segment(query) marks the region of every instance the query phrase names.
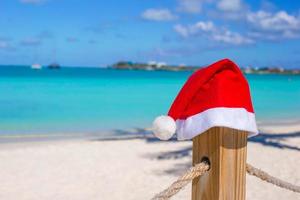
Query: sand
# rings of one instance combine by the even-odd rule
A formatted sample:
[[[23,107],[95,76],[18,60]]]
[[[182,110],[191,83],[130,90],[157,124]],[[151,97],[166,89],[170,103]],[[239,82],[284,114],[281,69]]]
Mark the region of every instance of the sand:
[[[118,200],[122,199],[131,200],[150,199],[155,193],[159,192],[165,188],[190,166],[191,160],[191,141],[181,142],[162,142],[144,139],[139,139],[106,141],[81,139],[79,140],[47,141],[15,143],[0,143],[0,175],[1,179],[0,190],[0,199],[11,200],[108,200]],[[300,132],[290,134],[266,134],[250,141],[248,147],[248,162],[255,166],[263,169],[269,173],[292,183],[300,185]],[[274,186],[247,175],[247,200],[263,200],[267,199],[278,200],[286,199],[291,200],[300,199],[300,195]],[[191,187],[190,184],[172,199],[190,199]]]

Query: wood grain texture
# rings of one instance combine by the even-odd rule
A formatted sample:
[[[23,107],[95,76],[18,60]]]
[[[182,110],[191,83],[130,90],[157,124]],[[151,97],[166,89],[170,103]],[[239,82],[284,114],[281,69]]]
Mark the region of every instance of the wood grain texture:
[[[201,177],[193,180],[192,187],[192,200],[245,200],[246,168],[247,138],[247,132],[232,129],[223,127],[214,127],[193,139],[193,166],[201,161],[203,157],[209,158],[211,166],[210,171]]]

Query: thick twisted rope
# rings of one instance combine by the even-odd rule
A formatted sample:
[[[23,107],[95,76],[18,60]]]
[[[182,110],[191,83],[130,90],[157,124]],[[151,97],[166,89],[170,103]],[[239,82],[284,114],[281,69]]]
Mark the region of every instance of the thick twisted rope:
[[[193,167],[192,167],[184,174],[180,177],[179,176],[178,180],[173,183],[166,189],[151,199],[154,200],[166,200],[170,198],[180,191],[186,185],[195,178],[201,176],[206,172],[208,171],[210,167],[208,162],[207,161],[203,161]]]
[[[195,178],[196,178],[203,175],[204,174],[209,170],[210,166],[208,161],[202,161],[202,162],[192,167],[184,174],[180,177],[166,189],[158,194],[154,197],[153,196],[152,200],[167,200],[169,199],[177,193],[183,188],[191,181]],[[294,185],[290,183],[286,182],[275,177],[270,175],[267,173],[248,164],[246,166],[247,173],[250,175],[256,176],[258,178],[262,180],[275,185],[282,188],[295,192],[300,193],[300,186]]]
[[[247,164],[246,169],[248,174],[251,175],[255,176],[260,179],[267,182],[275,185],[279,187],[284,188],[291,191],[295,192],[300,193],[300,186],[294,185],[290,183],[286,182],[275,177],[270,175],[267,173],[259,169],[254,167],[249,164]]]

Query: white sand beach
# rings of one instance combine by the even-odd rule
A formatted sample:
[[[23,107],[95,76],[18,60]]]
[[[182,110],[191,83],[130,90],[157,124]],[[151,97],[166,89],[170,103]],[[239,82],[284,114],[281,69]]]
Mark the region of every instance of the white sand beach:
[[[128,200],[149,199],[154,195],[164,189],[191,165],[191,141],[180,142],[176,141],[162,142],[150,139],[113,140],[109,141],[81,139],[82,140],[74,140],[4,143],[0,143],[0,175],[1,179],[0,192],[0,199],[11,200],[97,200],[115,200],[124,199]],[[251,139],[248,144],[248,163],[260,168],[275,176],[294,184],[300,185],[300,132],[285,134],[263,134],[256,138]],[[267,199],[278,200],[286,199],[291,200],[300,199],[300,195],[280,188],[247,175],[247,200],[263,200]],[[191,189],[190,184],[172,199],[190,199]]]

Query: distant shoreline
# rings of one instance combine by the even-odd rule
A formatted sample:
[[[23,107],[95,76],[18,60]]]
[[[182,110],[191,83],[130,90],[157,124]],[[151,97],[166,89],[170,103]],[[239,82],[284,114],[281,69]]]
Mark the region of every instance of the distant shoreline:
[[[164,63],[136,63],[124,61],[123,61],[113,64],[113,65],[108,67],[108,68],[120,70],[132,70],[153,71],[175,71],[173,72],[182,71],[195,71],[204,67],[206,66],[196,66],[174,65],[168,65]],[[283,74],[300,75],[300,69],[285,69],[281,67],[264,67],[260,68],[256,67],[248,67],[244,68],[241,68],[242,72],[246,74]]]
[[[206,66],[191,66],[169,65],[158,67],[154,65],[143,64],[135,63],[131,65],[125,65],[117,63],[115,64],[103,67],[91,66],[60,66],[59,70],[60,69],[87,69],[117,70],[139,71],[160,71],[181,72],[192,72],[202,68]],[[300,75],[300,69],[286,69],[278,67],[265,67],[257,68],[259,67],[253,68],[254,67],[244,68],[242,67],[241,69],[244,74],[252,74],[265,75],[269,74],[288,75]],[[30,65],[0,65],[0,69],[3,68],[13,67],[20,68],[26,68],[30,69]],[[48,70],[50,69],[46,68],[42,70]]]

